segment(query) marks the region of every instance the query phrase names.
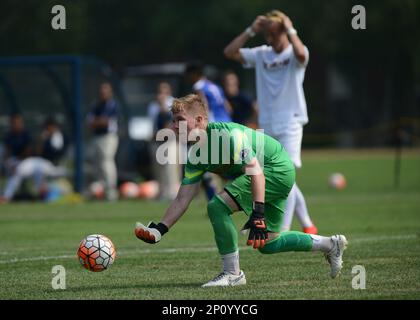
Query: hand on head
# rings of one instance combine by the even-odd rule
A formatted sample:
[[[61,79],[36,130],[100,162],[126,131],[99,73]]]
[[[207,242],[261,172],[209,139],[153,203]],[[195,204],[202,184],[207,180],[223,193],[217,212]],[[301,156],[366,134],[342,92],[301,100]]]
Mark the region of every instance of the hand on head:
[[[260,33],[264,32],[265,27],[266,28],[268,21],[267,17],[264,15],[259,15],[254,21],[252,24],[252,28],[255,33]]]

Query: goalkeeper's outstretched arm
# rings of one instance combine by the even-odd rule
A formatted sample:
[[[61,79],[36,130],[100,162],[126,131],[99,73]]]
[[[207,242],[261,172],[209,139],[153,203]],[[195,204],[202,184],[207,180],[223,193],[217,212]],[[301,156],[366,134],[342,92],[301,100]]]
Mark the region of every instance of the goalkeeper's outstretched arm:
[[[251,180],[251,189],[254,202],[258,202],[265,203],[265,178],[264,173],[258,160],[255,156],[245,167],[245,173],[250,176]]]
[[[264,211],[265,193],[265,178],[264,173],[256,157],[255,157],[245,166],[245,173],[251,177],[251,185],[253,200],[253,211],[249,219],[242,229],[245,230],[250,229],[247,245],[252,245],[254,249],[263,248],[268,238],[268,231],[266,227]]]
[[[181,186],[175,199],[171,203],[164,216],[161,221],[163,223],[169,228],[173,226],[178,220],[187,210],[192,200],[197,194],[200,186],[200,182],[195,183],[187,185],[181,185]]]
[[[172,227],[177,221],[186,211],[189,205],[194,197],[197,193],[199,189],[200,183],[198,182],[194,184],[182,185],[179,190],[177,196],[171,203],[160,223],[156,224],[153,222],[151,222],[146,226],[139,222],[137,222],[135,230],[135,234],[137,237],[145,242],[153,244],[159,242],[164,234],[168,232],[170,227]]]

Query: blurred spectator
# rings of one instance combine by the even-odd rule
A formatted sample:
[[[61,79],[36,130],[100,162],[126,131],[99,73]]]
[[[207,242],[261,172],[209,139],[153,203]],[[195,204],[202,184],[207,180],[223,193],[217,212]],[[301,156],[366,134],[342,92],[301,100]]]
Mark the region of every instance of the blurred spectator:
[[[57,165],[65,154],[68,144],[67,138],[61,130],[57,122],[52,118],[48,118],[45,123],[43,130],[41,134],[41,140],[39,153],[41,157],[50,161],[55,165]]]
[[[21,160],[31,155],[32,151],[32,141],[31,137],[29,133],[25,128],[24,120],[21,114],[13,114],[10,118],[10,130],[6,134],[4,142],[5,148],[5,167],[6,175],[12,174],[15,168]]]
[[[248,126],[255,129],[257,128],[257,122],[256,118],[257,114],[257,110],[255,101],[254,101],[246,95],[240,91],[240,83],[238,77],[234,71],[230,70],[225,72],[223,76],[222,83],[225,95],[232,108],[232,121],[241,124]]]
[[[10,118],[10,129],[8,133],[6,133],[5,141],[6,153],[6,157],[13,157],[18,159],[22,159],[30,155],[32,151],[32,140],[29,133],[25,128],[24,120],[21,114],[13,114]]]
[[[232,120],[231,115],[232,109],[225,97],[222,88],[206,78],[204,74],[204,67],[200,62],[196,61],[188,63],[185,73],[188,82],[190,82],[193,86],[193,91],[198,94],[207,105],[209,112],[209,122],[231,122]],[[207,171],[202,179],[208,200],[212,199],[216,192],[216,186],[212,178],[212,174]]]
[[[107,200],[116,200],[118,196],[117,189],[117,170],[115,161],[115,157],[118,146],[118,105],[113,96],[113,90],[110,83],[106,82],[100,85],[99,90],[99,100],[88,115],[88,119],[89,127],[93,135],[92,146],[95,152],[95,159],[97,162],[97,178],[105,183],[105,192]]]
[[[187,80],[192,84],[194,92],[200,95],[203,100],[207,104],[209,111],[209,121],[226,122],[232,121],[231,116],[232,110],[224,95],[222,88],[206,78],[204,75],[204,70],[203,65],[199,62],[190,62],[186,68],[186,74]]]
[[[180,171],[179,164],[168,164],[162,165],[157,162],[156,155],[157,150],[162,142],[158,142],[155,140],[153,144],[152,153],[152,157],[154,160],[155,175],[159,183],[159,198],[162,200],[173,200],[176,196],[180,182]],[[155,132],[154,137],[156,137],[157,132],[162,129],[170,128],[171,122],[171,116],[170,107],[174,99],[171,94],[172,90],[170,85],[165,82],[160,82],[157,89],[156,100],[149,103],[149,116],[153,119]],[[168,141],[164,142],[168,148],[168,152],[171,154],[177,154],[178,145],[176,139]]]
[[[165,82],[160,82],[158,85],[156,99],[149,103],[148,108],[148,117],[152,120],[155,132],[160,129],[157,128],[158,120],[158,115],[163,111],[170,111],[170,107],[174,99],[172,95],[172,89],[169,83]]]
[[[13,173],[9,177],[3,194],[0,198],[0,204],[6,203],[13,200],[22,183],[26,179],[32,179],[36,197],[43,198],[46,196],[48,192],[47,178],[56,178],[65,176],[66,172],[64,168],[54,166],[50,161],[39,157],[29,157],[19,162],[15,168]]]

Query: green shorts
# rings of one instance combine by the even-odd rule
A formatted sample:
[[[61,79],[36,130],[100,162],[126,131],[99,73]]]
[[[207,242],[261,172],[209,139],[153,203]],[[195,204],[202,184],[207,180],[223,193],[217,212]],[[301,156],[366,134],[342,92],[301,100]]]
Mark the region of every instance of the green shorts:
[[[280,231],[283,219],[286,200],[291,189],[295,181],[295,171],[294,167],[289,167],[287,171],[274,171],[269,168],[264,168],[265,182],[266,186],[265,197],[265,214],[267,229],[272,232],[279,233]],[[243,212],[244,211],[248,216],[252,214],[252,206],[253,200],[251,186],[251,177],[244,174],[240,176],[225,186],[225,190],[233,199]]]

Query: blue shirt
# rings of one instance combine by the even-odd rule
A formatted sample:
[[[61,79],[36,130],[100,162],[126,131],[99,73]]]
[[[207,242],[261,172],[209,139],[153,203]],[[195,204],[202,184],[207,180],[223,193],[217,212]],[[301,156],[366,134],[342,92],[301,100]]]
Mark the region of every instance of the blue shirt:
[[[209,121],[224,122],[231,122],[232,120],[229,113],[226,109],[225,102],[226,104],[226,99],[222,90],[221,87],[206,79],[202,79],[194,84],[194,90],[202,92],[206,97],[209,109],[210,115]]]
[[[252,117],[254,113],[253,105],[253,101],[247,96],[240,92],[239,91],[238,95],[231,97],[227,97],[227,99],[231,105],[233,110],[233,116],[232,114],[233,122],[235,122],[241,124],[246,124]]]
[[[6,147],[9,151],[10,152],[10,156],[14,157],[21,158],[25,157],[25,153],[28,148],[31,147],[32,141],[29,133],[25,130],[19,133],[18,133],[10,131],[6,136],[4,140],[4,143]]]
[[[108,127],[99,127],[94,129],[93,132],[94,135],[100,135],[108,133],[117,133],[118,129],[118,104],[114,99],[109,100],[104,102],[97,103],[88,115],[88,120],[91,121],[95,119],[95,118],[104,117],[108,119]]]

